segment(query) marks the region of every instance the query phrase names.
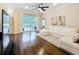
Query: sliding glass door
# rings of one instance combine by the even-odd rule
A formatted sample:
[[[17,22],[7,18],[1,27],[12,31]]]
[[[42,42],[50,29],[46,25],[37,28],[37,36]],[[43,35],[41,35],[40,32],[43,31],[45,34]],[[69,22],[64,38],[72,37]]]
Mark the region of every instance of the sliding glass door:
[[[23,16],[23,20],[22,18],[23,21],[22,25],[23,23],[23,31],[30,31],[30,20],[29,22],[30,18],[29,16]]]
[[[31,24],[30,22],[31,26],[31,31],[35,31],[37,26],[36,25],[36,16],[30,16],[31,20]]]
[[[9,21],[10,17],[7,15],[3,15],[4,19],[3,17],[3,34],[9,34],[9,23],[10,19]]]
[[[26,31],[35,31],[36,27],[36,16],[29,16],[26,15],[25,17],[24,15],[22,19],[23,21],[22,25],[23,23],[23,29],[24,33]]]

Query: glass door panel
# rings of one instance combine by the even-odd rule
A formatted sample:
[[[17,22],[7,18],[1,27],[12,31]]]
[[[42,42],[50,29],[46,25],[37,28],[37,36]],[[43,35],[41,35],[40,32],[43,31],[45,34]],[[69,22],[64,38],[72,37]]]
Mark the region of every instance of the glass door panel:
[[[31,16],[31,31],[35,31],[36,29],[36,16]]]
[[[3,22],[3,34],[9,34],[9,16],[6,15],[2,16],[4,17]]]
[[[23,31],[30,31],[30,20],[29,22],[30,18],[29,16],[23,16]]]
[[[27,16],[23,16],[23,31],[35,31],[36,25],[36,16],[29,16],[25,15]]]

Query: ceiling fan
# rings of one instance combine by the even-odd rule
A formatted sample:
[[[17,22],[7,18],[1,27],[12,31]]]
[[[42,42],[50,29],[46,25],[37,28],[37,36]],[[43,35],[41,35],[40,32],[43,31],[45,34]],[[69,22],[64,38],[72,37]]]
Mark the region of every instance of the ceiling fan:
[[[43,4],[45,3],[40,3],[36,5],[33,5],[34,9],[32,10],[38,10],[38,11],[43,10],[41,11],[45,11],[47,10],[45,9],[50,7]],[[40,9],[41,10],[39,10],[39,9]]]

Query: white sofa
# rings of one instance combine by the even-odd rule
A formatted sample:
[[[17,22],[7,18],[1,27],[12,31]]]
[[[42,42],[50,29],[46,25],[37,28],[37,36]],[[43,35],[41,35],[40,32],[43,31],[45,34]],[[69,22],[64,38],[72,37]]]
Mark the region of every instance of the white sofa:
[[[59,27],[56,26],[48,29],[46,29],[40,30],[40,32],[39,36],[40,36],[46,40],[60,48],[62,48],[74,54],[79,54],[79,43],[74,43],[73,40],[76,36],[77,33],[78,35],[77,30],[76,28],[64,27],[57,26]],[[60,37],[57,39],[55,38],[57,37]],[[47,34],[51,34],[51,36],[49,35]],[[54,37],[55,35],[56,37]],[[53,36],[54,38],[52,38]],[[47,35],[48,35],[48,36],[47,37]],[[49,38],[50,38],[50,39],[49,40]]]
[[[67,37],[69,36],[65,37],[64,37],[60,39],[61,44],[60,42],[60,48],[66,49],[68,51],[74,54],[79,55],[79,43],[73,43],[73,37]]]

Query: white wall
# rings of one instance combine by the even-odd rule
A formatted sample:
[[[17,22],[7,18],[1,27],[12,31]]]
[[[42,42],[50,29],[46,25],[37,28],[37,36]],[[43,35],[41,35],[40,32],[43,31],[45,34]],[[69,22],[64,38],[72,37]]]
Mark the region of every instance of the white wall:
[[[13,20],[11,17],[10,22],[10,32],[8,33],[13,34],[21,33],[22,31],[22,16],[25,15],[33,15],[37,16],[37,25],[39,29],[40,25],[39,25],[42,15],[41,13],[38,13],[30,11],[19,9],[14,9],[13,12]],[[0,31],[2,31],[2,16],[1,12],[2,14],[1,10],[4,9],[7,13],[7,6],[6,6],[2,4],[0,4]],[[40,19],[40,20],[39,21],[39,19]]]
[[[23,29],[22,31],[23,28],[22,27],[22,16],[25,15],[33,15],[37,16],[37,27],[39,28],[40,27],[39,22],[39,21],[41,18],[41,14],[29,11],[25,11],[16,9],[15,11],[14,9],[13,18],[13,25],[12,23],[11,27],[12,25],[14,30],[10,33],[16,34],[19,33],[22,33]]]
[[[2,9],[6,11],[7,13],[7,6],[6,6],[2,4],[0,4],[0,33],[2,30]],[[10,19],[10,26],[11,24],[10,29],[11,29],[9,33],[11,34],[13,32],[12,28],[13,30],[12,26],[13,24],[11,22],[11,17]]]
[[[0,8],[0,32],[2,32],[2,13],[1,15],[2,11],[1,10],[3,9]]]
[[[44,17],[42,13],[39,14],[39,13],[34,13],[29,11],[29,12],[28,11],[23,11],[21,10],[19,11],[18,10],[13,12],[14,13],[13,16],[14,17],[13,20],[10,22],[11,24],[10,23],[11,26],[10,29],[11,29],[10,33],[12,34],[12,33],[21,33],[22,31],[21,17],[23,14],[28,14],[28,15],[36,15],[41,17],[39,17],[40,20],[37,21],[39,22],[40,24],[38,24],[38,26],[41,26],[41,23],[40,22],[41,22],[41,18],[45,18],[46,21],[46,27],[48,28],[49,26],[53,26],[51,25],[52,21],[51,21],[51,17],[56,17],[56,16],[65,16],[65,22],[66,23],[65,26],[68,26],[68,27],[74,27],[77,28],[79,30],[79,4],[65,4],[66,5],[61,6],[54,9],[50,9],[47,12],[44,12]],[[1,27],[2,25],[1,25],[1,20],[0,20],[0,30],[1,30]],[[1,6],[0,10],[1,10],[1,8],[4,8]],[[1,17],[0,18],[1,19]],[[1,12],[0,12],[1,13]],[[43,16],[43,17],[42,16]],[[13,21],[13,22],[12,22]]]
[[[44,16],[46,20],[46,27],[49,28],[47,27],[51,26],[52,20],[51,22],[51,17],[61,16],[65,16],[65,26],[70,27],[74,27],[78,29],[79,32],[79,4],[65,4],[65,5],[52,9],[51,9],[46,12],[45,12]]]
[[[5,8],[1,3],[0,6],[0,32],[2,32],[2,9],[6,9]]]

